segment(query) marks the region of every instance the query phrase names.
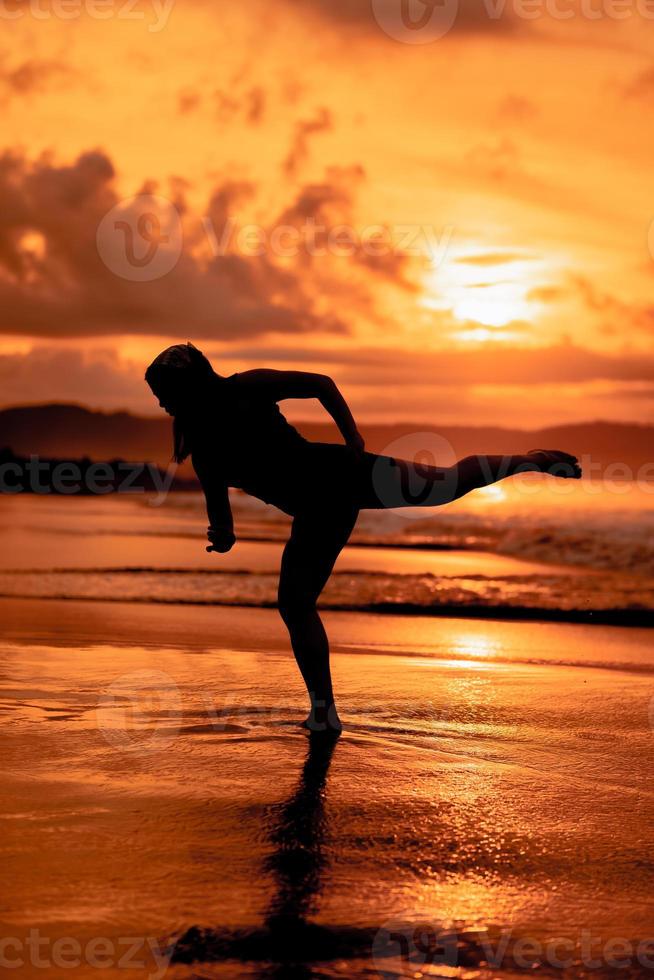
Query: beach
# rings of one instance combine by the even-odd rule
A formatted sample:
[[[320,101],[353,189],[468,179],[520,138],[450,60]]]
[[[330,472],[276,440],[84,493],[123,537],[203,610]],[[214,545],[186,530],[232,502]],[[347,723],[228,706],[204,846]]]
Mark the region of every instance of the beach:
[[[601,646],[613,668],[582,665],[598,658],[596,630],[580,625],[507,623],[327,613],[334,649],[334,672],[346,732],[336,745],[320,738],[316,747],[298,727],[305,699],[279,624],[271,611],[201,607],[190,620],[178,607],[114,603],[2,600],[3,641],[3,864],[13,895],[3,914],[3,935],[16,939],[7,955],[23,961],[19,976],[41,976],[27,941],[37,931],[41,960],[67,959],[66,975],[205,977],[382,977],[514,975],[532,955],[544,974],[587,975],[586,960],[598,961],[592,975],[649,976],[646,941],[652,934],[651,864],[650,709],[652,674],[640,652],[649,642],[649,631],[603,628]],[[128,964],[126,936],[142,943]],[[539,663],[524,663],[524,643]],[[556,661],[577,658],[575,668]]]
[[[543,551],[585,529],[579,503],[573,526],[546,524],[544,508],[521,532],[525,554],[515,551],[516,503],[489,498],[467,510],[404,525],[363,523],[341,557],[323,603],[344,734],[340,740],[308,737],[298,724],[306,712],[305,694],[274,604],[277,570],[288,523],[279,515],[235,508],[242,541],[221,559],[204,551],[199,497],[179,494],[157,509],[146,499],[4,499],[0,616],[2,624],[3,846],[2,954],[9,976],[52,976],[281,978],[510,977],[532,972],[560,976],[651,976],[654,966],[651,883],[652,631],[635,625],[648,609],[647,545],[632,533],[644,512],[628,501],[616,526],[614,500],[605,505],[603,529],[594,527],[593,562],[580,546],[546,562]],[[604,561],[620,534],[623,547],[617,570]],[[632,626],[589,625],[603,611]],[[483,530],[511,523],[510,540]],[[573,615],[590,614],[587,622],[567,622]]]

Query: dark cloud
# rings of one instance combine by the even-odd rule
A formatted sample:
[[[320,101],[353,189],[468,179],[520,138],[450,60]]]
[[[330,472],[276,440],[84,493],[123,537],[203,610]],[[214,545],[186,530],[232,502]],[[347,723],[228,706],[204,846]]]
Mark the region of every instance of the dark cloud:
[[[95,405],[117,408],[141,404],[149,409],[151,400],[144,391],[142,366],[124,364],[115,351],[97,350],[86,352],[60,347],[38,346],[28,354],[16,353],[0,355],[0,387],[3,405],[34,403],[49,401]]]
[[[258,125],[263,121],[266,108],[266,95],[263,89],[258,85],[249,90],[246,96],[246,121],[252,125]]]
[[[449,351],[408,351],[404,349],[320,349],[297,346],[291,348],[249,343],[245,346],[218,347],[192,333],[180,332],[179,336],[197,341],[220,373],[232,373],[231,361],[252,366],[270,365],[328,372],[356,399],[360,408],[368,403],[372,412],[395,405],[400,416],[405,417],[407,405],[420,406],[430,389],[434,392],[428,411],[439,414],[448,407],[438,405],[439,392],[456,394],[456,411],[480,405],[479,384],[509,388],[503,396],[510,398],[511,389],[531,388],[536,399],[539,390],[559,390],[564,383],[578,386],[581,394],[584,385],[603,380],[611,385],[611,396],[632,400],[651,398],[654,391],[654,357],[603,355],[571,345],[533,349],[510,348]],[[94,349],[86,351],[45,344],[36,346],[31,352],[0,355],[0,404],[5,405],[59,401],[113,409],[124,408],[147,412],[152,410],[151,398],[143,382],[143,365],[122,360],[115,350]],[[387,392],[386,401],[379,402],[379,390]]]
[[[569,343],[545,348],[485,347],[473,350],[408,351],[397,348],[361,349],[291,352],[287,349],[260,348],[234,349],[219,356],[226,358],[290,362],[331,364],[335,374],[353,384],[375,387],[386,384],[407,384],[441,386],[485,384],[519,386],[538,384],[546,385],[600,381],[631,383],[654,383],[654,356],[601,354]]]
[[[187,115],[195,111],[201,105],[202,99],[200,93],[193,89],[185,88],[179,92],[177,97],[178,101],[178,111],[180,115]]]
[[[654,99],[654,66],[635,76],[629,84],[624,87],[623,92],[624,97],[628,99],[649,100]]]
[[[409,271],[413,257],[403,254],[389,238],[387,249],[370,249],[355,221],[357,192],[365,175],[360,167],[328,169],[323,181],[299,187],[293,201],[256,231],[263,245],[253,249],[236,218],[256,198],[258,187],[245,181],[226,180],[216,185],[206,206],[197,212],[188,206],[188,186],[182,179],[170,180],[165,189],[146,181],[137,197],[122,201],[118,198],[113,163],[100,150],[84,153],[72,165],[59,165],[46,155],[32,163],[16,152],[0,155],[0,299],[3,333],[58,338],[132,333],[233,339],[271,333],[349,333],[342,311],[369,317],[370,322],[381,322],[376,308],[375,279],[403,289],[412,288]],[[172,261],[153,277],[149,264],[152,255],[158,260],[172,254]],[[337,231],[345,225],[352,235],[352,248],[342,251]],[[181,228],[178,250],[174,250],[176,224]],[[290,230],[294,250],[284,251]]]
[[[309,147],[310,139],[314,136],[332,129],[333,123],[330,111],[324,107],[320,107],[312,119],[298,121],[296,125],[291,147],[283,165],[284,172],[290,177],[294,177],[306,162],[309,156]]]
[[[492,253],[484,253],[460,257],[456,259],[457,264],[462,264],[480,266],[495,266],[517,261],[528,261],[531,257],[522,253],[510,252],[494,252]]]
[[[351,33],[365,34],[387,42],[388,38],[375,16],[375,10],[382,16],[386,13],[395,14],[401,3],[409,4],[414,20],[428,14],[431,8],[442,6],[444,0],[373,0],[319,0],[287,0],[288,4],[300,13],[316,14]],[[449,32],[450,36],[465,33],[507,33],[519,28],[528,29],[529,21],[517,21],[506,5],[488,0],[458,0],[456,20]]]
[[[71,69],[60,62],[49,60],[30,59],[10,68],[0,62],[0,100],[5,101],[15,97],[28,96],[33,94],[52,90],[53,85],[59,84],[72,74]]]
[[[498,107],[498,117],[502,120],[513,122],[525,123],[536,117],[539,112],[538,108],[535,103],[523,96],[511,94],[505,97],[500,103]]]
[[[323,311],[319,316],[309,280],[291,265],[280,266],[270,254],[209,254],[206,240],[203,256],[198,253],[200,216],[189,214],[182,182],[172,183],[167,192],[189,230],[175,268],[154,281],[136,282],[124,278],[126,238],[116,237],[118,265],[107,266],[100,256],[96,242],[97,229],[105,215],[120,202],[115,188],[113,164],[103,152],[85,153],[71,166],[58,166],[45,156],[32,164],[19,155],[7,153],[0,157],[0,298],[4,333],[50,336],[78,336],[117,333],[151,333],[227,337],[249,336],[272,331],[295,333],[316,330],[343,332],[344,326],[337,316]],[[212,217],[245,191],[241,185],[227,184],[214,192],[208,212]],[[124,214],[137,228],[138,204]],[[143,192],[150,195],[157,187],[145,185]],[[114,217],[124,221],[122,210]]]
[[[355,268],[374,275],[405,290],[412,290],[416,288],[409,276],[413,258],[403,252],[390,229],[379,224],[370,229],[361,228],[356,221],[356,193],[365,179],[365,170],[357,165],[350,167],[328,167],[325,181],[303,186],[290,206],[280,214],[277,224],[297,228],[304,235],[311,236],[311,247],[302,251],[300,260],[308,265],[313,263],[312,253],[321,254],[329,251],[349,261],[351,270]]]
[[[214,90],[210,97],[213,104],[216,117],[219,123],[223,126],[236,121],[241,121],[252,126],[257,126],[264,121],[267,107],[267,98],[265,90],[259,86],[254,86],[244,91],[239,90],[237,86],[227,92],[220,89]],[[203,96],[196,88],[186,87],[177,92],[177,109],[180,115],[189,115],[202,107],[203,103]]]

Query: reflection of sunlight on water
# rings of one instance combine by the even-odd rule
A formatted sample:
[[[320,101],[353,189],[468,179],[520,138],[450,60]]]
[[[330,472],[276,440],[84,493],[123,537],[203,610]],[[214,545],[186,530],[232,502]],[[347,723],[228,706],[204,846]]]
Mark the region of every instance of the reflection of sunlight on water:
[[[459,876],[453,876],[453,881],[430,882],[415,896],[416,911],[424,917],[428,909],[431,913],[430,919],[436,928],[446,929],[453,921],[465,922],[466,934],[476,929],[480,931],[479,939],[489,941],[488,924],[508,921],[519,912],[526,914],[535,908],[540,909],[544,898],[543,891],[527,882],[516,884],[513,889],[503,889],[494,884],[488,884],[480,880],[488,870],[482,866],[474,877],[462,881]],[[503,841],[499,837],[497,841],[490,841],[490,854],[494,855],[499,865],[503,852]],[[471,787],[466,802],[473,803],[476,795]],[[466,848],[466,853],[461,855],[461,859],[471,863],[471,855]],[[496,948],[498,941],[496,937],[489,945],[491,949]],[[438,976],[449,976],[440,967]],[[480,863],[485,864],[489,862],[487,858]],[[479,976],[469,972],[468,976]]]
[[[497,653],[499,648],[499,644],[490,640],[487,636],[481,635],[475,635],[461,634],[454,641],[454,652],[468,656],[472,656],[482,658],[487,658]]]
[[[451,667],[459,669],[480,671],[498,669],[498,665],[493,662],[484,664],[484,660],[491,661],[502,651],[502,644],[498,639],[493,640],[485,635],[452,631],[447,644],[452,653],[450,658],[436,662],[424,660],[419,666],[426,666]]]

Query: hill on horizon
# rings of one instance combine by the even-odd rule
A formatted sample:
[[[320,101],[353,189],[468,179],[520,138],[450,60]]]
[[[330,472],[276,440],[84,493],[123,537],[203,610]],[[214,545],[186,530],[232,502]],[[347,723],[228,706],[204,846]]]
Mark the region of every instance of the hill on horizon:
[[[500,453],[521,452],[536,448],[558,448],[587,458],[592,464],[592,475],[601,475],[610,466],[621,465],[636,473],[649,464],[649,478],[654,478],[654,426],[620,422],[596,421],[529,430],[494,426],[459,426],[430,423],[362,424],[361,428],[369,451],[409,456],[413,455],[416,433],[431,433],[435,450],[451,446],[458,457],[476,453]],[[72,404],[45,404],[12,407],[0,411],[0,448],[7,447],[17,454],[65,457],[89,457],[95,460],[118,458],[147,461],[165,467],[171,459],[171,428],[169,419],[134,415],[126,411],[103,412]],[[312,441],[340,442],[340,434],[333,423],[296,421],[290,418],[303,434]]]

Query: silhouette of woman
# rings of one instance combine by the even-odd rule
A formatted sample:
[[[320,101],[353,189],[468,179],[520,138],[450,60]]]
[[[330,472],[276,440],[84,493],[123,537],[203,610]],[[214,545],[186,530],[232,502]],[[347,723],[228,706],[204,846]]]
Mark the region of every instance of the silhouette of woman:
[[[149,365],[145,377],[161,407],[173,417],[174,457],[179,463],[190,456],[205,495],[209,521],[207,550],[226,554],[236,542],[227,488],[238,488],[293,516],[292,530],[282,557],[278,599],[279,612],[289,631],[292,647],[312,704],[305,725],[315,731],[340,732],[341,726],[335,706],[330,670],[328,641],[316,603],[330,576],[336,560],[352,532],[360,510],[443,505],[519,472],[539,472],[565,478],[580,478],[578,459],[564,452],[543,450],[513,456],[469,456],[446,468],[369,454],[345,400],[330,377],[312,373],[259,369],[224,377],[217,374],[206,357],[190,343],[168,347]],[[285,399],[317,399],[336,422],[346,445],[314,443],[305,440],[281,413],[277,403]]]

